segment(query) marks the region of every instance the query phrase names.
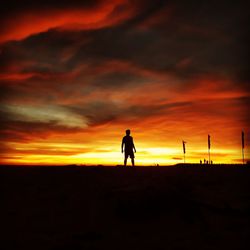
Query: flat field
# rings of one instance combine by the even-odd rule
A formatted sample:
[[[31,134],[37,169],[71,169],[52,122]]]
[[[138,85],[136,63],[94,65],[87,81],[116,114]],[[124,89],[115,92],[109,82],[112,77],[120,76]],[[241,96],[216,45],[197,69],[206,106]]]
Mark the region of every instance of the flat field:
[[[250,167],[237,165],[216,165],[210,166],[188,165],[179,165],[164,167],[120,167],[94,166],[90,167],[68,166],[55,167],[49,166],[4,166],[0,166],[1,206],[1,249],[52,250],[129,249],[188,249],[192,250],[221,249],[250,249]]]

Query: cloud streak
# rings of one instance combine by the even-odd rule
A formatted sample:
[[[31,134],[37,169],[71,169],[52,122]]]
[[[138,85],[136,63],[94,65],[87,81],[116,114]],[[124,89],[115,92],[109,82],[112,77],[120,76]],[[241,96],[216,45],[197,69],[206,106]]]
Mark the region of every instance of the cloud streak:
[[[86,3],[86,0],[81,4],[62,4],[60,7],[51,5],[45,7],[37,2],[34,7],[33,4],[29,6],[21,12],[15,10],[8,15],[3,21],[3,26],[0,38],[0,42],[4,42],[12,40],[21,40],[29,36],[50,30],[50,29],[71,30],[80,30],[99,29],[104,27],[116,25],[129,18],[133,15],[133,9],[129,1],[123,0],[109,0],[107,1],[95,1],[96,4]]]

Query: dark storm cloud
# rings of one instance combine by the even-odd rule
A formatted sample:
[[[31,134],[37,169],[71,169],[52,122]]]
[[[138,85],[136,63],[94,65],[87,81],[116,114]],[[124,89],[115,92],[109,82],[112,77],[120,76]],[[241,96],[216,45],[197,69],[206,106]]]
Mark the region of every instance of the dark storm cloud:
[[[63,8],[73,6],[78,6],[78,7],[82,6],[87,7],[91,7],[95,5],[101,1],[95,0],[88,0],[76,1],[74,0],[70,1],[64,0],[60,0],[60,4],[59,5],[57,0],[48,0],[38,1],[26,0],[20,1],[14,0],[10,0],[3,3],[1,7],[2,14],[6,14],[6,16],[13,11],[21,12],[27,9],[32,9],[36,8],[40,9],[47,8]]]
[[[67,49],[74,49],[78,48],[80,44],[85,42],[86,39],[80,34],[76,32],[59,32],[54,30],[50,30],[50,31],[35,35],[21,41],[16,42],[12,42],[2,46],[2,49],[0,67],[3,70],[8,70],[13,65],[21,69],[21,72],[39,72],[43,73],[52,72],[63,72],[67,70],[67,64],[62,62],[62,58],[67,51]]]
[[[59,31],[55,29],[41,34],[35,35],[20,42],[14,43],[3,49],[1,66],[7,65],[12,62],[22,64],[22,62],[32,60],[34,63],[25,67],[22,71],[49,72],[60,72],[73,70],[81,63],[98,63],[109,60],[122,60],[129,61],[146,68],[178,75],[184,79],[201,75],[213,75],[226,76],[246,82],[249,78],[246,61],[248,50],[247,46],[249,39],[247,31],[247,6],[242,2],[229,3],[225,1],[217,2],[176,1],[172,2],[159,1],[159,5],[155,4],[145,4],[146,9],[141,8],[136,16],[117,27],[109,27],[98,30],[82,31]],[[142,29],[139,27],[150,18],[155,19],[162,8],[169,8],[174,5],[170,18],[162,18],[160,23],[155,23],[153,27],[149,26]]]
[[[38,1],[26,0],[21,1],[13,0],[5,1],[5,3],[1,5],[1,15],[2,19],[4,19],[12,14],[28,11],[26,10],[33,10],[37,9],[42,11],[48,9],[57,9],[78,8],[91,9],[101,4],[106,4],[113,1],[101,0],[70,0],[72,1],[65,0],[61,0],[60,3],[56,0],[36,0]],[[159,0],[155,0],[153,4],[151,0],[129,0],[127,1],[120,1],[120,5],[117,6],[111,14],[114,15],[120,11],[122,11],[123,5],[127,4],[131,4],[139,8],[138,15],[134,20],[139,20],[143,19],[151,14],[151,13],[165,5],[171,1]]]
[[[31,36],[17,42],[13,42],[2,46],[1,53],[1,62],[0,66],[3,70],[12,63],[15,64],[23,64],[23,62],[32,60],[32,65],[29,65],[24,71],[30,70],[45,71],[51,71],[66,70],[66,68],[87,60],[95,60],[94,48],[101,46],[106,49],[108,54],[112,57],[112,49],[117,50],[114,46],[122,48],[119,44],[112,44],[112,40],[116,40],[121,34],[132,27],[137,22],[144,19],[149,16],[162,6],[164,1],[157,1],[153,4],[148,1],[134,1],[133,3],[138,8],[136,16],[133,16],[122,24],[116,29],[108,28],[101,32],[89,30],[78,31],[64,30],[59,30],[55,27],[51,27],[48,31],[32,34]],[[26,9],[40,9],[41,5],[45,8],[55,8],[58,4],[52,2],[50,6],[42,1],[31,4],[29,3],[24,3],[20,9],[18,6],[13,5],[13,8],[17,10],[21,13]],[[74,7],[81,7],[78,5],[88,6],[90,2],[93,6],[101,3],[105,5],[105,1],[87,1],[79,4],[79,2],[69,1],[71,2],[60,3],[59,8]],[[62,62],[65,53],[75,53],[77,57],[81,50],[87,50],[90,49],[90,58],[87,53],[82,53],[82,56],[79,56],[79,61],[74,62],[74,58],[70,63],[64,61]],[[8,13],[10,16],[12,8],[6,8],[6,19],[8,19]],[[119,15],[119,9],[115,8],[112,13],[112,15]],[[139,37],[138,42],[142,44],[143,40]],[[85,46],[85,44],[91,42],[92,46]],[[126,35],[120,39],[127,39]],[[129,0],[127,4],[133,4]],[[123,5],[121,0],[121,3],[118,7]],[[8,4],[12,6],[13,2]],[[92,59],[91,53],[93,53],[93,57]],[[102,53],[100,53],[100,57],[102,57]],[[139,46],[138,43],[135,48]],[[107,38],[110,41],[106,41]]]
[[[143,67],[161,71],[173,73],[184,78],[196,77],[198,75],[218,75],[222,77],[228,76],[237,79],[243,79],[248,80],[246,54],[248,53],[247,18],[247,10],[239,11],[245,6],[240,3],[232,5],[225,2],[222,4],[211,3],[203,4],[183,4],[177,2],[170,21],[169,19],[153,27],[149,27],[141,30],[134,27],[112,28],[92,31],[92,42],[87,44],[82,47],[72,60],[71,63],[76,63],[84,58],[88,60],[108,60],[115,59],[131,61]],[[186,60],[188,63],[181,63]]]
[[[188,107],[193,104],[190,102],[183,102],[164,104],[146,105],[142,103],[142,104],[133,105],[127,104],[120,105],[116,103],[109,101],[94,101],[87,104],[71,106],[67,106],[69,110],[77,114],[87,118],[89,122],[88,122],[90,126],[94,126],[106,124],[110,122],[116,123],[120,123],[122,121],[131,121],[129,120],[139,121],[145,118],[152,118],[156,116],[161,114],[170,115],[175,112],[177,109],[181,111],[183,108]]]
[[[10,121],[5,121],[1,124],[0,129],[1,127],[0,137],[2,141],[15,142],[29,142],[30,140],[39,138],[40,139],[45,139],[49,137],[52,133],[58,134],[62,134],[69,133],[71,134],[82,130],[78,128],[70,128],[65,126],[61,126],[57,124],[58,123],[52,121],[50,122],[32,122],[18,121],[14,121],[8,120]]]
[[[98,88],[107,89],[121,89],[119,90],[126,89],[131,89],[134,87],[139,85],[143,85],[144,83],[149,82],[149,79],[145,77],[134,75],[136,74],[114,72],[115,73],[111,73],[103,75],[97,78],[94,78],[91,82],[91,86]]]
[[[32,102],[42,102],[51,103],[81,95],[83,98],[98,90],[114,90],[129,91],[130,87],[138,86],[153,80],[140,75],[136,70],[132,73],[128,71],[120,72],[115,68],[110,72],[97,72],[92,69],[113,60],[129,62],[138,67],[166,74],[172,74],[183,80],[181,89],[187,89],[198,83],[191,82],[199,75],[209,75],[230,78],[237,81],[238,85],[249,91],[246,60],[244,55],[247,51],[245,41],[247,37],[246,30],[245,10],[239,11],[245,5],[241,4],[203,3],[196,4],[193,10],[194,2],[189,4],[178,1],[174,5],[173,13],[170,18],[162,19],[160,23],[155,22],[147,27],[147,20],[156,18],[161,8],[169,8],[170,4],[154,5],[154,8],[143,9],[137,16],[117,27],[108,27],[97,30],[79,31],[65,31],[54,29],[39,34],[35,34],[23,40],[5,44],[2,50],[0,68],[5,72],[11,74],[17,72],[22,74],[29,73],[35,74],[30,78],[21,80],[21,84],[16,85],[5,80],[2,84],[1,99],[5,102],[10,100]],[[87,103],[77,109],[76,113],[80,113],[87,118],[90,126],[94,126],[118,121],[123,117],[129,117],[126,119],[142,119],[163,113],[171,116],[170,108],[163,105],[143,105],[139,103],[120,107],[116,104],[108,100],[104,102],[99,100]],[[42,135],[48,129],[61,133],[65,130],[53,122],[37,125],[33,133]],[[14,128],[12,123],[6,124],[14,134],[27,134],[26,125],[19,121]],[[245,100],[239,104],[246,107],[249,101]],[[67,79],[66,74],[70,74],[78,69],[78,74],[72,74]],[[87,69],[81,69],[81,65],[86,65]],[[199,110],[199,103],[193,107]],[[18,124],[22,133],[16,130]],[[246,117],[249,112],[245,111]],[[247,122],[245,117],[243,123]]]
[[[248,5],[241,1],[230,3],[226,1],[156,1],[136,1],[136,15],[130,16],[121,23],[97,29],[79,30],[64,30],[53,27],[47,31],[31,35],[19,41],[7,42],[1,46],[0,63],[0,69],[5,75],[0,79],[3,99],[23,100],[32,102],[39,99],[44,102],[53,102],[58,99],[65,99],[68,95],[74,97],[76,93],[80,93],[83,98],[98,90],[118,90],[125,91],[125,87],[142,86],[149,81],[155,82],[153,78],[143,76],[140,70],[149,70],[158,74],[171,74],[182,80],[182,89],[191,87],[195,84],[192,80],[200,76],[205,77],[209,76],[222,78],[224,77],[236,82],[243,90],[249,90],[249,80],[247,59],[249,38],[247,28]],[[126,107],[118,107],[116,103],[98,101],[89,102],[83,107],[77,107],[76,113],[80,113],[88,118],[91,125],[102,124],[118,119],[127,113],[132,117],[145,117],[162,112],[168,107],[157,105],[149,106],[137,104]],[[9,18],[15,13],[32,9],[49,9],[74,7],[93,8],[104,1],[82,1],[81,3],[73,1],[62,1],[59,5],[57,1],[20,2],[8,1],[2,20]],[[107,71],[99,71],[95,69],[111,61],[128,62],[132,66],[120,72],[115,66]],[[117,7],[111,15],[118,15],[122,10]],[[25,130],[25,124],[18,125]],[[14,80],[9,80],[8,76],[13,76]],[[52,131],[54,125],[50,124]],[[166,10],[171,9],[170,14]],[[134,66],[134,72],[130,71]]]

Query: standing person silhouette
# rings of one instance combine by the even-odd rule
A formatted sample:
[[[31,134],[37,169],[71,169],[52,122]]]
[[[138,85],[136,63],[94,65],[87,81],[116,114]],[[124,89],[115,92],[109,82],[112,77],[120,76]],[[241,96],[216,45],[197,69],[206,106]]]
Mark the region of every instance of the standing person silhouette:
[[[125,152],[124,165],[125,167],[127,164],[127,160],[128,156],[130,156],[132,164],[133,167],[134,165],[134,152],[136,152],[136,149],[133,142],[133,138],[130,136],[130,132],[132,132],[128,129],[127,131],[126,129],[126,136],[123,137],[121,147],[121,151],[122,153]]]

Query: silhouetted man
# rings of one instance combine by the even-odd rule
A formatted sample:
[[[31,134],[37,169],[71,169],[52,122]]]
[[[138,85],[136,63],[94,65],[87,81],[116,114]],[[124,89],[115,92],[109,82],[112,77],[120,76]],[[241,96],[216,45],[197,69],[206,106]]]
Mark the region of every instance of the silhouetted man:
[[[126,130],[126,136],[124,136],[122,142],[121,147],[121,151],[122,153],[125,152],[124,165],[125,167],[127,163],[127,158],[130,156],[132,164],[133,167],[134,165],[134,152],[136,152],[135,145],[134,147],[133,139],[130,135],[130,130],[128,130],[130,129]],[[125,144],[125,148],[124,146]]]

